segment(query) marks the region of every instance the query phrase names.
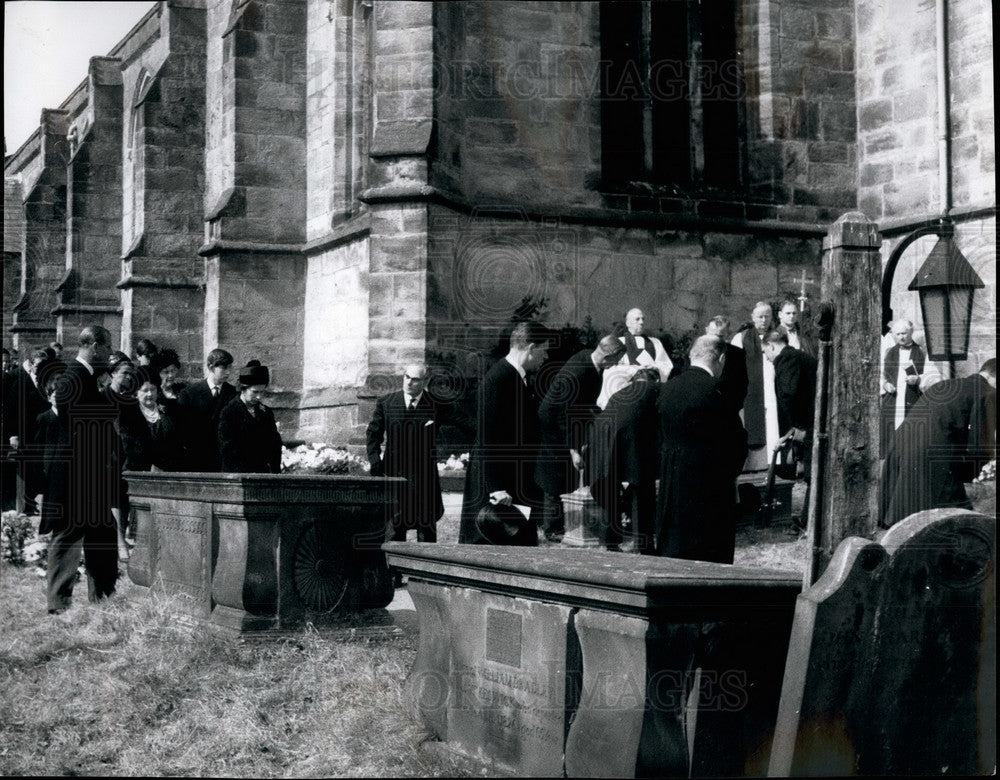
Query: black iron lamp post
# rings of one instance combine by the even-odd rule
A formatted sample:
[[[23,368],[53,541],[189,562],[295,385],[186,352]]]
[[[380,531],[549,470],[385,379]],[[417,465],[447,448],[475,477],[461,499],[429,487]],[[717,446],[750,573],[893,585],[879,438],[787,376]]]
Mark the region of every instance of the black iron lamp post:
[[[950,376],[954,377],[954,362],[967,359],[974,290],[986,286],[962,253],[954,239],[954,225],[945,218],[938,226],[938,240],[909,285],[909,290],[918,292],[925,332],[928,357],[933,360],[948,361]]]

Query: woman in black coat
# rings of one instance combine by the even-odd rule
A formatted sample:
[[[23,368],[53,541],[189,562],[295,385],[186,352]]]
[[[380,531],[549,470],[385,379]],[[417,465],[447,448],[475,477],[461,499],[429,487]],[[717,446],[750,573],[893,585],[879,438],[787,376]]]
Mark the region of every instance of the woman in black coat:
[[[239,394],[224,407],[219,417],[218,438],[222,472],[235,473],[279,473],[281,468],[281,456],[282,444],[273,413],[260,399],[269,382],[269,370],[258,361],[252,359],[239,374],[237,386]]]
[[[123,408],[117,421],[122,447],[123,470],[136,471],[175,471],[182,467],[183,461],[181,441],[173,419],[163,404],[158,373],[148,367],[140,367],[137,372],[137,403]]]

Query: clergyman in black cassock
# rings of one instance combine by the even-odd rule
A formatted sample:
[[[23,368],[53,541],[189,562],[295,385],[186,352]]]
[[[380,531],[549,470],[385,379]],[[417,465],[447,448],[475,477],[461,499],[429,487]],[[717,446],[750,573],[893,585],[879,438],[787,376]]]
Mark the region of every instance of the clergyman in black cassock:
[[[657,407],[660,419],[661,445],[660,481],[657,514],[657,549],[661,556],[732,564],[735,546],[736,481],[747,453],[746,432],[719,389],[717,381],[723,368],[725,345],[718,337],[702,336],[695,341],[690,354],[691,366],[661,388]]]
[[[973,508],[963,485],[975,478],[984,463],[996,458],[996,358],[985,362],[979,373],[963,378],[944,381],[929,387],[911,409],[900,427],[895,431],[886,460],[883,488],[881,527],[888,528],[914,513],[927,509],[943,507]]]

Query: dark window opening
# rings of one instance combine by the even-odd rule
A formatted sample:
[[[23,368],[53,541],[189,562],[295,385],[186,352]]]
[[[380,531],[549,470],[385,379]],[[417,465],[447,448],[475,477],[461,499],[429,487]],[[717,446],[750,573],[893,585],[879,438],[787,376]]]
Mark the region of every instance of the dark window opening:
[[[602,113],[602,176],[605,187],[621,190],[637,183],[668,191],[739,190],[744,182],[743,108],[744,84],[739,50],[736,0],[714,0],[710,5],[693,0],[605,0],[601,3]]]

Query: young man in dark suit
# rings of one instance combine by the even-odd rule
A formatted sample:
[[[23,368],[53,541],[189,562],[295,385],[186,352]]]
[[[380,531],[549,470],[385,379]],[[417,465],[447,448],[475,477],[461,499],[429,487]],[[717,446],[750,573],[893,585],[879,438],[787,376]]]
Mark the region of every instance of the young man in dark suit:
[[[549,335],[547,330],[536,321],[518,323],[511,334],[509,353],[492,366],[481,381],[477,399],[477,434],[468,466],[461,518],[459,543],[491,543],[477,528],[476,519],[480,509],[489,504],[508,506],[515,504],[530,506],[533,512],[541,507],[541,492],[533,480],[539,441],[538,402],[528,375],[540,368],[548,357]]]
[[[233,363],[233,356],[225,350],[217,348],[211,351],[206,358],[206,378],[187,387],[179,394],[177,401],[179,422],[186,451],[187,466],[184,471],[217,472],[221,469],[218,445],[218,424],[221,411],[237,394],[236,389],[228,381]]]
[[[33,446],[37,418],[50,407],[39,381],[39,371],[51,360],[45,348],[40,347],[33,350],[23,365],[17,367],[5,377],[3,409],[3,451],[5,456],[10,452],[16,459],[16,504],[18,511],[31,515],[37,512],[35,497],[41,488],[41,465],[42,454]]]
[[[608,335],[603,338],[594,350],[584,349],[573,355],[558,372],[539,407],[540,437],[539,453],[535,469],[535,481],[543,491],[543,528],[546,539],[553,542],[561,542],[565,529],[565,520],[560,495],[577,489],[583,465],[583,448],[590,423],[600,411],[596,403],[601,390],[602,374],[605,369],[617,363],[625,355],[626,347],[616,336]]]
[[[117,525],[111,509],[118,478],[112,460],[116,451],[118,439],[114,424],[117,410],[106,402],[99,392],[97,379],[105,370],[111,351],[111,334],[102,326],[89,326],[80,331],[78,355],[60,375],[54,396],[59,427],[59,445],[66,454],[66,468],[54,471],[66,483],[53,485],[50,475],[50,493],[65,496],[65,503],[54,514],[47,569],[47,600],[49,613],[61,612],[70,605],[79,562],[78,544],[82,541],[90,601],[97,601],[113,594],[118,575]]]
[[[657,548],[661,556],[732,564],[735,548],[736,482],[746,455],[746,433],[737,415],[721,393],[717,381],[722,373],[725,357],[725,343],[718,337],[703,335],[694,342],[690,352],[690,366],[678,376],[662,386],[657,406],[661,433],[661,460],[659,496],[657,515]]]

